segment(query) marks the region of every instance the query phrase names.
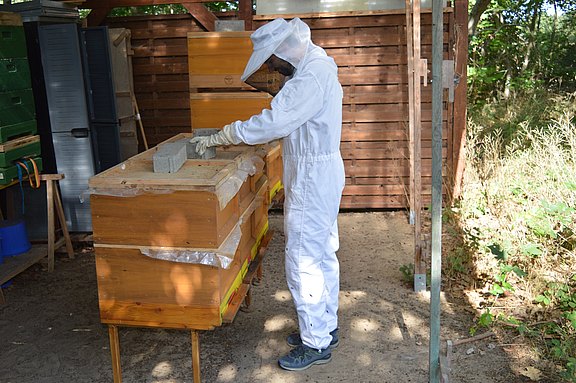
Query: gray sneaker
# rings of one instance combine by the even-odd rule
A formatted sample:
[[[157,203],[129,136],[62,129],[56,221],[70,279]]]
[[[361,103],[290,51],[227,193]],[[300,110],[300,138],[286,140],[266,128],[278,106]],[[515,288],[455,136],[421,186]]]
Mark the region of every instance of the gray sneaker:
[[[302,345],[302,340],[299,333],[293,333],[288,336],[286,340],[287,340],[288,345],[291,347],[296,347],[300,345]],[[339,343],[339,333],[338,328],[337,328],[330,332],[332,339],[329,346],[332,349],[338,347]]]
[[[279,359],[278,363],[281,368],[292,371],[299,371],[307,369],[312,366],[318,364],[324,364],[331,361],[331,349],[327,348],[323,350],[317,350],[309,347],[303,344],[291,350],[288,355],[286,355]]]

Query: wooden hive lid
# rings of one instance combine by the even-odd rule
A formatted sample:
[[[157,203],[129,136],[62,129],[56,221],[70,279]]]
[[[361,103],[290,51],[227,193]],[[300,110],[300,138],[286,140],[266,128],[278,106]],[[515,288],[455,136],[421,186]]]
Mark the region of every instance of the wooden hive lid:
[[[255,155],[261,158],[266,154],[259,148],[247,146],[231,147],[225,150],[217,150],[217,157],[211,160],[191,159],[187,160],[181,168],[175,173],[154,173],[152,157],[162,144],[179,141],[184,138],[191,138],[191,133],[181,133],[148,150],[130,158],[122,163],[92,177],[89,182],[89,186],[95,192],[110,190],[117,190],[119,194],[123,188],[128,194],[131,189],[142,190],[148,192],[161,192],[181,190],[195,190],[216,192],[228,179],[237,172],[243,162],[251,160]]]

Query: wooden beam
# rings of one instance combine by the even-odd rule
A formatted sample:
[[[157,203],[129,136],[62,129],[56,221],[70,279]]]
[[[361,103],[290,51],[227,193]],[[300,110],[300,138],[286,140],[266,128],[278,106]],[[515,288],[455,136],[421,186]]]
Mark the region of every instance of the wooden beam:
[[[82,8],[92,9],[107,8],[123,7],[144,6],[156,5],[173,4],[198,3],[207,3],[214,2],[214,0],[88,0],[82,4]]]
[[[413,29],[413,61],[414,79],[413,83],[414,87],[414,133],[413,137],[414,143],[413,153],[414,157],[414,223],[414,255],[415,291],[420,292],[426,291],[426,266],[423,261],[422,255],[421,230],[422,229],[421,216],[422,203],[421,196],[422,191],[421,180],[422,169],[421,152],[421,123],[422,119],[421,98],[421,78],[423,74],[423,68],[421,64],[421,4],[420,0],[413,0],[412,5]]]
[[[92,9],[88,15],[87,18],[87,25],[91,27],[98,26],[102,23],[108,14],[110,12],[111,8],[99,8],[97,9]]]
[[[191,330],[191,336],[192,356],[193,378],[193,383],[201,383],[200,364],[200,355],[199,334],[197,330]]]
[[[463,149],[465,142],[466,132],[467,86],[467,69],[468,47],[468,32],[467,28],[468,14],[468,0],[456,0],[454,6],[455,23],[454,28],[456,37],[455,52],[455,73],[459,78],[459,82],[454,91],[453,140],[452,144],[453,148],[452,164],[453,164],[452,174],[454,188],[453,186],[452,198],[458,198],[460,195],[465,162]]]
[[[408,113],[409,125],[409,148],[410,170],[409,197],[409,203],[410,213],[409,218],[410,224],[414,225],[414,211],[415,201],[414,178],[414,115],[415,111],[414,106],[414,60],[413,41],[412,18],[412,6],[410,0],[405,0],[406,22],[407,59],[408,89],[408,101],[409,109]]]
[[[239,0],[239,18],[245,21],[245,30],[250,32],[253,28],[253,0]]]
[[[218,18],[202,4],[185,2],[186,3],[181,3],[195,19],[209,32],[215,31],[215,22]]]

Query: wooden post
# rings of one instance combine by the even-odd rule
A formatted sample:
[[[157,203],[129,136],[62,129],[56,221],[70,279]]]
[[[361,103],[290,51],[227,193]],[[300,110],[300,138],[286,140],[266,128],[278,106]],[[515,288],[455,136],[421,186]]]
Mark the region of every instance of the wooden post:
[[[419,292],[426,291],[426,270],[423,263],[422,256],[421,233],[421,197],[422,192],[421,181],[421,80],[423,68],[421,58],[421,33],[420,0],[413,0],[412,6],[413,20],[413,48],[414,56],[413,60],[414,78],[414,149],[414,217],[414,291]]]
[[[193,381],[195,383],[201,383],[200,364],[199,338],[198,331],[192,329],[191,333],[192,355]]]
[[[116,325],[109,325],[109,332],[110,346],[112,362],[113,373],[114,383],[121,383],[122,381],[121,371],[120,352],[119,340],[118,333],[118,329]]]
[[[414,61],[413,40],[412,17],[412,5],[411,0],[405,0],[406,24],[407,57],[408,94],[409,134],[409,155],[410,165],[409,188],[409,221],[411,225],[414,225],[414,203],[415,199],[414,180]]]
[[[87,17],[87,25],[90,26],[99,26],[105,19],[109,12],[110,12],[111,8],[105,7],[106,8],[102,8],[92,9],[90,12]]]
[[[464,154],[464,147],[466,134],[467,82],[468,35],[467,23],[468,19],[468,0],[455,0],[454,4],[455,30],[456,39],[455,48],[455,73],[459,78],[459,82],[454,91],[453,139],[452,143],[453,151],[452,161],[453,165],[452,174],[454,185],[452,194],[453,198],[458,198],[461,193],[461,187],[464,170],[465,161]]]
[[[54,270],[54,262],[55,240],[55,233],[54,210],[54,190],[52,181],[46,181],[47,193],[46,191],[47,199],[47,232],[48,266],[48,271],[51,272]]]
[[[61,228],[62,228],[63,238],[64,239],[67,252],[69,258],[72,259],[74,258],[74,252],[67,225],[60,194],[58,187],[56,184],[54,190],[55,205]]]
[[[252,0],[239,0],[239,6],[238,4],[239,12],[239,18],[244,20],[245,26],[245,30],[247,31],[251,31],[253,27],[253,13]]]

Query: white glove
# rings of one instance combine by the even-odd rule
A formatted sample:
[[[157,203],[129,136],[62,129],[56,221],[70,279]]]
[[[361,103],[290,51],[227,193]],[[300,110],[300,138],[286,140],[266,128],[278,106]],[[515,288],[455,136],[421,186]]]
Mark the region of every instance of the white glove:
[[[241,142],[234,138],[232,124],[230,124],[223,127],[224,128],[217,133],[209,136],[199,136],[195,137],[190,140],[191,143],[196,143],[196,147],[195,149],[198,155],[202,156],[208,147],[218,146],[225,145],[230,145]]]

